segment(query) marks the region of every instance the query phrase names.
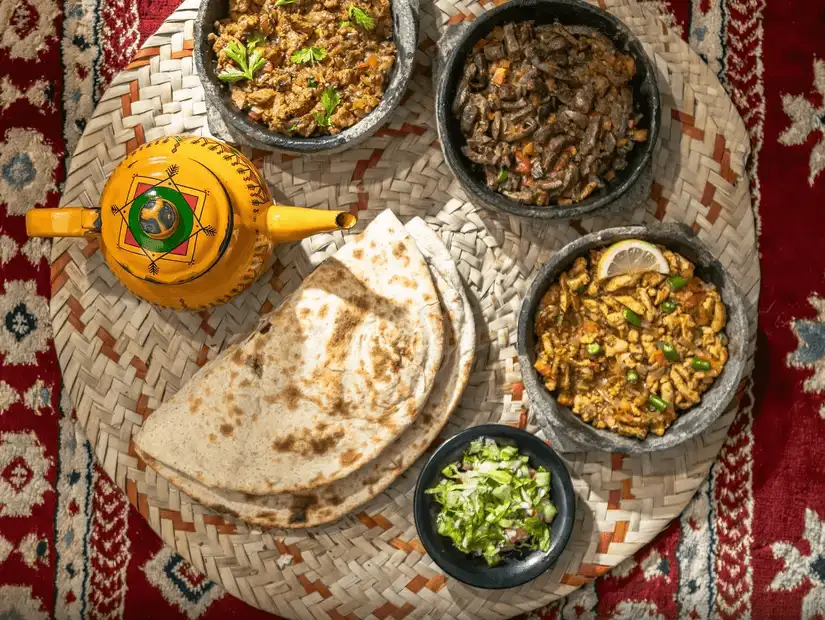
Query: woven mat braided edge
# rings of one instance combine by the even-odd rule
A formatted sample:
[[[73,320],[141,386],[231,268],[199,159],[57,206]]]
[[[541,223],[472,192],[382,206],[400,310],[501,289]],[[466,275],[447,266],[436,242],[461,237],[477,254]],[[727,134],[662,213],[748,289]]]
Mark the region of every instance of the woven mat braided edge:
[[[479,591],[444,577],[424,552],[412,523],[411,496],[420,462],[360,511],[333,525],[304,531],[263,531],[213,513],[177,491],[136,458],[130,439],[145,418],[230,340],[254,325],[259,315],[273,308],[316,266],[347,241],[338,232],[278,248],[273,266],[247,291],[226,305],[201,314],[160,311],[128,294],[105,266],[95,239],[55,240],[52,253],[52,313],[55,342],[66,386],[100,463],[165,542],[232,594],[253,605],[289,618],[504,618],[535,609],[598,577],[645,545],[681,511],[707,475],[736,412],[735,404],[702,436],[665,452],[630,457],[597,452],[566,454],[577,494],[577,519],[571,541],[556,566],[533,582],[507,591]],[[499,2],[423,2],[417,67],[410,89],[391,123],[360,147],[332,157],[296,158],[252,152],[280,203],[357,211],[362,227],[386,207],[403,217],[423,215],[449,248],[464,279],[475,310],[478,338],[476,361],[469,387],[443,436],[470,425],[495,421],[538,430],[525,400],[515,350],[515,326],[521,298],[537,268],[559,247],[587,232],[618,224],[678,221],[690,224],[740,283],[751,321],[751,344],[755,338],[760,273],[745,165],[749,142],[743,123],[715,77],[693,51],[645,8],[630,0],[600,3],[630,26],[655,60],[663,98],[663,124],[655,159],[653,189],[645,204],[632,213],[542,226],[493,217],[470,204],[446,168],[437,142],[431,81],[432,55],[445,26],[467,20]],[[127,153],[154,138],[182,133],[208,135],[202,89],[192,63],[192,33],[198,0],[186,0],[149,40],[103,96],[74,153],[61,204],[96,207],[107,175]]]

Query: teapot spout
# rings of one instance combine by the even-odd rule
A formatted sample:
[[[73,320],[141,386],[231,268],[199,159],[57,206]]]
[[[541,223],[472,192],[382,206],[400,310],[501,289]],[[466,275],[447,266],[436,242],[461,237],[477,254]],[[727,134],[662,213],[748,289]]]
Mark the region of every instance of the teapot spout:
[[[335,211],[287,206],[270,206],[266,214],[266,222],[267,234],[273,242],[279,243],[299,240],[315,234],[337,230],[353,228],[357,221],[357,217],[346,211]]]

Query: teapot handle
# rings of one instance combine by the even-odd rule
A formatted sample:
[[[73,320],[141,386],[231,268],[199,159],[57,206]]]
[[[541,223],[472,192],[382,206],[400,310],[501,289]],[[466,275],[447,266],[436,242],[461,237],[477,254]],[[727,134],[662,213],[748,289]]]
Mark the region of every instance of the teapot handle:
[[[95,234],[100,232],[100,210],[77,207],[33,209],[26,214],[26,232],[31,237],[82,237],[88,234]]]

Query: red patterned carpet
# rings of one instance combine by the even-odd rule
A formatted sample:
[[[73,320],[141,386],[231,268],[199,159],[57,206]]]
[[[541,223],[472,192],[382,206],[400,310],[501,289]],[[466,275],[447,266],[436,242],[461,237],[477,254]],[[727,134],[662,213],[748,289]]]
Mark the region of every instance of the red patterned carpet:
[[[654,5],[673,14],[674,21],[726,84],[752,136],[752,197],[761,225],[762,287],[757,371],[744,393],[744,405],[710,477],[684,513],[653,544],[607,576],[589,584],[545,612],[549,618],[657,618],[686,617],[825,618],[825,327],[825,252],[821,251],[825,216],[825,50],[825,3],[800,0],[682,0]],[[51,339],[48,310],[50,286],[49,245],[25,235],[24,214],[35,206],[56,206],[70,153],[106,84],[174,8],[175,0],[0,0],[0,618],[262,618],[267,615],[249,607],[191,570],[183,559],[169,551],[95,463],[91,447],[76,431],[65,403],[61,406],[59,369]]]

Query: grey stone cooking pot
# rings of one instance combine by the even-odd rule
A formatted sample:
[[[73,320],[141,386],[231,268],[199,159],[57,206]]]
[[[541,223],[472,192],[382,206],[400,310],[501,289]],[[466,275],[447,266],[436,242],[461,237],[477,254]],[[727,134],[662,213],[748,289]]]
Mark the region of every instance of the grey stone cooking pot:
[[[194,29],[194,58],[197,71],[203,85],[207,105],[210,130],[216,137],[229,141],[249,144],[260,149],[294,154],[325,153],[338,152],[359,144],[375,133],[389,118],[402,99],[412,74],[419,27],[419,0],[390,0],[393,19],[393,39],[397,49],[396,59],[383,98],[377,107],[361,121],[338,134],[307,138],[290,136],[269,130],[264,124],[252,120],[246,113],[235,108],[230,101],[230,87],[216,77],[217,56],[208,40],[208,35],[214,31],[214,23],[228,16],[229,0],[202,0]]]
[[[500,213],[542,220],[571,219],[630,210],[648,197],[652,183],[651,163],[660,127],[661,105],[655,65],[644,50],[642,44],[622,22],[607,12],[579,0],[511,0],[482,14],[473,21],[460,24],[447,31],[439,43],[436,92],[436,118],[439,137],[447,164],[473,203]],[[462,75],[465,61],[476,42],[497,26],[510,21],[518,22],[530,19],[539,24],[558,22],[569,25],[586,25],[597,29],[612,40],[618,50],[630,54],[636,62],[636,74],[631,82],[635,107],[643,115],[639,127],[649,129],[649,140],[635,146],[628,156],[628,166],[617,174],[616,179],[581,202],[564,206],[534,206],[512,200],[488,188],[483,179],[483,175],[460,150],[467,142],[451,109]]]
[[[642,453],[670,448],[700,433],[718,418],[736,394],[746,364],[749,329],[742,298],[734,281],[721,264],[697,238],[689,227],[679,224],[611,228],[584,236],[562,248],[541,268],[523,301],[518,323],[517,348],[525,387],[540,424],[562,439],[566,450],[600,450],[624,453]],[[704,393],[699,404],[681,414],[661,437],[650,434],[643,440],[625,437],[611,431],[597,429],[585,423],[568,408],[558,404],[556,399],[545,387],[541,377],[534,367],[535,349],[534,320],[541,298],[562,272],[570,268],[577,257],[587,256],[591,249],[608,246],[624,239],[639,239],[662,245],[685,256],[696,265],[696,275],[717,287],[727,308],[728,318],[725,333],[729,340],[728,348],[729,358],[722,372],[708,391]]]

